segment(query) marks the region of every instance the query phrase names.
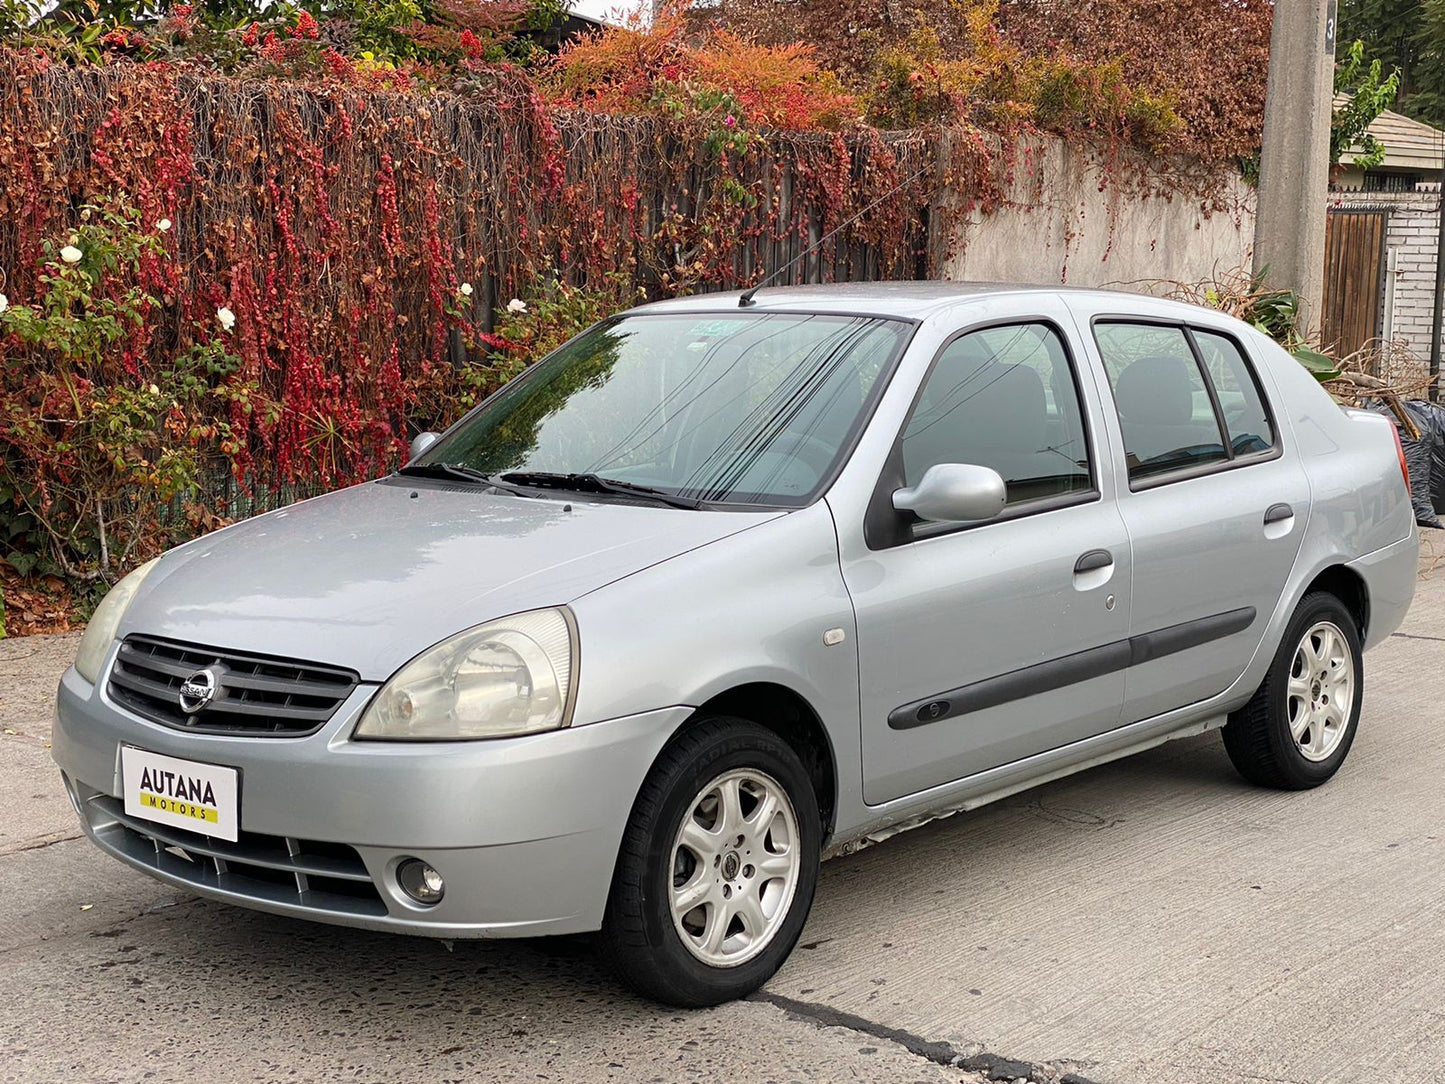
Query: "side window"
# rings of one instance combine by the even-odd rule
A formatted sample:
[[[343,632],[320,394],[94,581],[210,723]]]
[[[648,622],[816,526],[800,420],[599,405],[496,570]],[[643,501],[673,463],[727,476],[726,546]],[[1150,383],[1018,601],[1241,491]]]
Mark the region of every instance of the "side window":
[[[1256,379],[1236,343],[1227,336],[1194,328],[1193,334],[1221,407],[1232,450],[1236,457],[1266,451],[1274,447],[1275,434]]]
[[[1113,394],[1123,436],[1130,480],[1137,480],[1202,464],[1229,459],[1207,385],[1184,331],[1177,327],[1102,322],[1095,325],[1095,334]]]
[[[991,467],[1005,479],[1009,505],[1094,489],[1081,407],[1068,356],[1057,334],[1045,324],[1024,324],[980,330],[960,337],[943,350],[927,380],[901,438],[906,484],[915,485],[930,467],[940,463],[963,463]]]

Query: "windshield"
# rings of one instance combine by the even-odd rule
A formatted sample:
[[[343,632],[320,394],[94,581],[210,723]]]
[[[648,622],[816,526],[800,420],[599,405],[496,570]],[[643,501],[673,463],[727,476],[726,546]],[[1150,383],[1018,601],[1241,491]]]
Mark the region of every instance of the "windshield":
[[[912,328],[908,323],[876,317],[744,313],[636,315],[607,320],[553,354],[492,398],[414,462],[415,467],[446,463],[506,481],[511,473],[524,485],[528,475],[585,476],[694,500],[731,503],[801,505],[812,499],[854,437],[872,393]]]

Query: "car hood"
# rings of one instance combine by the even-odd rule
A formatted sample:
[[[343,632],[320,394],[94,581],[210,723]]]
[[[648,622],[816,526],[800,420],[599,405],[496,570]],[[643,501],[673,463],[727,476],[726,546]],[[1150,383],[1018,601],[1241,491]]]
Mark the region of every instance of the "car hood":
[[[333,664],[354,669],[366,680],[381,681],[425,648],[458,631],[499,616],[567,602],[618,579],[783,514],[775,511],[698,511],[576,497],[526,498],[471,487],[393,480],[360,485],[251,519],[170,551],[150,575],[120,624],[119,635],[139,632],[214,647]]]

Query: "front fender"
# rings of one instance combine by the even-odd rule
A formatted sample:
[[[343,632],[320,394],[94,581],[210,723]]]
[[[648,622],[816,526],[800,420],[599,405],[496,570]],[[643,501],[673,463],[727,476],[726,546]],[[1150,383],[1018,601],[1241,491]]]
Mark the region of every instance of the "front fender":
[[[698,706],[739,685],[768,682],[789,689],[811,705],[823,723],[835,754],[840,798],[862,788],[856,632],[852,606],[841,576],[831,513],[822,501],[686,553],[586,594],[572,603],[581,642],[576,726],[627,714],[625,705]]]

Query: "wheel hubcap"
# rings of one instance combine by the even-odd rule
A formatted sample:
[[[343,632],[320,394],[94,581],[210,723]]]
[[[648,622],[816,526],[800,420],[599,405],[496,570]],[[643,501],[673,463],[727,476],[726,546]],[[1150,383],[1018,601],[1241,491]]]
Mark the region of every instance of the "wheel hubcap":
[[[786,918],[796,889],[800,867],[796,814],[784,788],[768,775],[750,768],[723,773],[701,790],[687,809],[673,845],[670,908],[676,930],[692,956],[713,967],[733,967],[752,959],[769,944]]]
[[[1288,686],[1288,718],[1291,735],[1301,754],[1311,761],[1322,761],[1334,753],[1345,734],[1354,702],[1355,676],[1351,649],[1341,630],[1333,622],[1322,621],[1310,628],[1302,638],[1292,661]]]

